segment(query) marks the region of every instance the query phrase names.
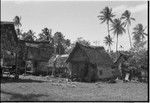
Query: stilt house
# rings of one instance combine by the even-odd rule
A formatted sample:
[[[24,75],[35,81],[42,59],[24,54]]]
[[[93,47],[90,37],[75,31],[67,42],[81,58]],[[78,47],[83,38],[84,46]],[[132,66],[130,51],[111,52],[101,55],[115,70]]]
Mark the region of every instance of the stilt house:
[[[11,66],[16,64],[16,60],[17,48],[18,41],[16,32],[14,27],[14,23],[12,22],[1,22],[1,30],[0,28],[1,32],[1,40],[0,38],[1,46],[1,65],[6,66]]]

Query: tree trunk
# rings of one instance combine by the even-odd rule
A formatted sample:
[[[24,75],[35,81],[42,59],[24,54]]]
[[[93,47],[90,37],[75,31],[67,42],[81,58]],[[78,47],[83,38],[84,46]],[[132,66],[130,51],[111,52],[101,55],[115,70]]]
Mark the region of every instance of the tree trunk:
[[[110,35],[109,30],[109,21],[107,21],[107,23],[108,35]]]
[[[111,52],[111,46],[109,44],[109,52]]]
[[[117,36],[116,48],[117,58],[118,56],[118,33]]]
[[[131,35],[130,37],[129,25],[127,25],[128,35],[129,36],[130,48],[132,48]]]
[[[17,53],[19,52],[16,52],[15,59],[15,64],[16,66],[15,70],[16,68],[15,73],[15,79],[18,79],[19,78],[18,71],[18,54]]]

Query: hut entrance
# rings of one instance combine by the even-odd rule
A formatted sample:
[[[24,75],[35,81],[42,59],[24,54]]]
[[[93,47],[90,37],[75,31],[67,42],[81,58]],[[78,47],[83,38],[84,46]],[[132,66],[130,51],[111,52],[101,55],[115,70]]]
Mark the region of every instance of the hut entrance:
[[[96,81],[96,77],[97,65],[96,64],[86,63],[84,69],[84,81],[89,82],[95,82]]]

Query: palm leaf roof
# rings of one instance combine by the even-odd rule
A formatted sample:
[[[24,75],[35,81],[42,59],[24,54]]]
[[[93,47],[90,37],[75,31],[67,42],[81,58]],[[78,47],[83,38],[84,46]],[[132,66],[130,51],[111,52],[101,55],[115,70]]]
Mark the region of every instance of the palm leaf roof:
[[[7,50],[13,52],[17,52],[17,46],[18,40],[14,25],[14,23],[12,22],[1,22],[1,30],[0,28],[1,32],[1,41],[0,39],[1,43],[1,49],[3,50]]]
[[[77,49],[81,49],[86,55],[88,59],[89,60],[84,62],[89,62],[93,64],[106,65],[104,66],[108,65],[106,66],[114,64],[113,63],[113,62],[111,58],[110,57],[108,53],[107,55],[107,53],[104,48],[104,47],[89,46],[86,46],[81,44],[77,42],[76,45],[70,54],[67,60],[65,61],[67,62],[71,62],[71,60],[73,56]]]

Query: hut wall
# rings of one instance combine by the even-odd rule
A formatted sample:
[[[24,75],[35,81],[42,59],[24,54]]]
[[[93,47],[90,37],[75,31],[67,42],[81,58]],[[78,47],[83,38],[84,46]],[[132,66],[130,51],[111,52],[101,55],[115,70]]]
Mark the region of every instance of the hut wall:
[[[38,64],[37,71],[48,72],[47,62],[39,62]]]
[[[72,77],[74,75],[75,75],[80,78],[84,78],[84,74],[85,64],[83,63],[78,62],[74,63],[69,63],[69,68],[71,72]]]
[[[73,56],[71,60],[72,61],[79,61],[77,62],[82,61],[83,61],[87,60],[87,56],[84,54],[82,50],[78,49],[78,51],[77,49]]]
[[[97,68],[92,67],[94,66],[89,65],[87,69],[86,67],[87,71],[87,73],[84,78],[85,81],[90,82],[98,80],[97,71],[98,71]]]
[[[97,67],[98,71],[97,74],[99,79],[111,78],[113,76],[113,72],[114,70],[110,68],[112,67],[106,67],[98,65],[100,66]]]

